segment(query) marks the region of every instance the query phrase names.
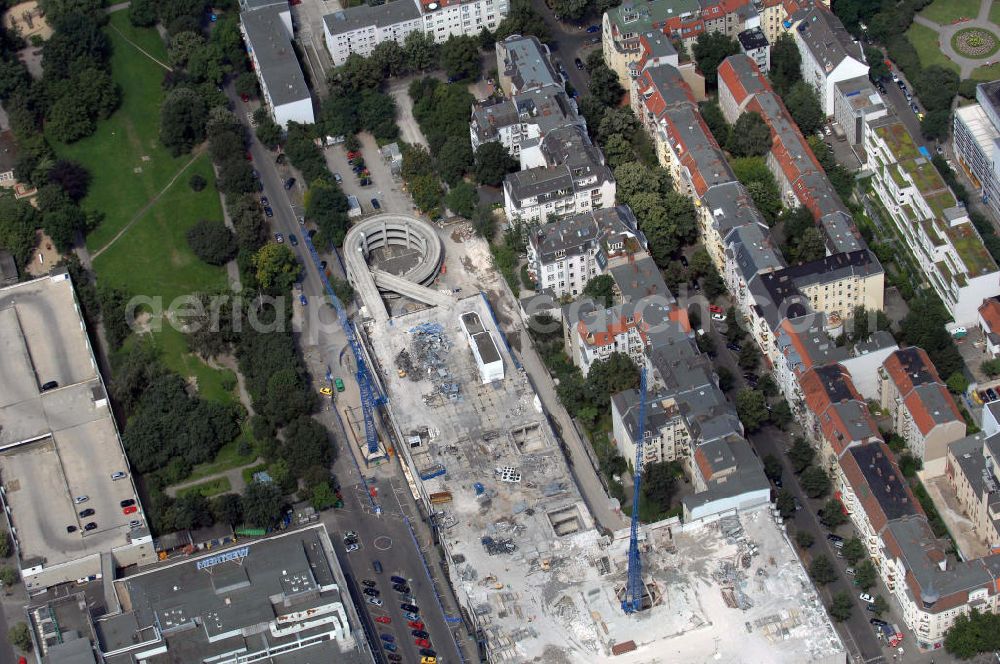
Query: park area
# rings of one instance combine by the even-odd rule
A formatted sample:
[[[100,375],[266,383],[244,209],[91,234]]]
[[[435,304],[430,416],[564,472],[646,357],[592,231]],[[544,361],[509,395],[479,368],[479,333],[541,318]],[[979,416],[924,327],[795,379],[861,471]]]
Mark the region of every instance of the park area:
[[[120,108],[108,119],[100,123],[95,134],[69,145],[50,140],[60,157],[80,162],[93,176],[83,208],[104,213],[100,225],[87,236],[87,247],[99,285],[112,286],[132,296],[161,297],[164,311],[177,296],[227,288],[226,268],[209,265],[193,254],[184,234],[201,219],[222,220],[223,213],[211,161],[205,150],[175,157],[159,141],[160,106],[165,96],[162,87],[166,49],[157,30],[132,27],[126,11],[112,13],[106,31],[114,49],[111,60],[112,76],[123,94]],[[190,351],[185,335],[166,324],[148,333],[166,367],[184,377],[206,399],[228,405],[237,402],[237,376],[231,368],[209,365]],[[257,458],[252,437],[246,427],[241,436],[223,447],[213,461],[195,466],[184,489],[210,496],[233,489],[224,471],[252,464]],[[197,173],[209,184],[195,193],[188,182]],[[124,342],[126,349],[139,341],[135,334]]]
[[[984,81],[1000,79],[1000,62],[996,62],[996,56],[1000,48],[1000,1],[976,0],[935,0],[917,15],[906,33],[906,37],[917,53],[922,67],[937,65],[945,67],[959,74],[960,78]]]

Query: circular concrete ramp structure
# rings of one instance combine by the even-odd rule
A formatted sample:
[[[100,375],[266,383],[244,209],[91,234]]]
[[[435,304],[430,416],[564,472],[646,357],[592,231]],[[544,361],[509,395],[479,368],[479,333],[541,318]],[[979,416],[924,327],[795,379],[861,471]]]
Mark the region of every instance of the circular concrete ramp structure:
[[[440,305],[453,299],[428,287],[438,276],[443,260],[443,245],[434,226],[419,218],[401,214],[385,213],[368,218],[352,227],[347,234],[344,243],[344,258],[348,279],[359,295],[371,315],[378,319],[388,318],[381,293],[394,293],[434,305]],[[393,269],[384,269],[391,260],[382,260],[387,265],[371,265],[373,251],[387,254],[398,253],[407,257]]]

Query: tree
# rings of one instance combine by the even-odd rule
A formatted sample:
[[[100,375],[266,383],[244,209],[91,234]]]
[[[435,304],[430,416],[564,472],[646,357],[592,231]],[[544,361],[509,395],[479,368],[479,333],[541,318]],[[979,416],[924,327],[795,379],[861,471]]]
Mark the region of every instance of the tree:
[[[731,152],[738,157],[763,156],[770,150],[772,141],[770,130],[759,113],[751,111],[742,113],[737,120],[730,135],[730,139],[726,147]]]
[[[239,525],[243,520],[243,512],[242,503],[239,495],[231,493],[227,493],[218,496],[213,499],[211,507],[214,518],[216,522],[232,525]]]
[[[841,551],[842,554],[849,564],[853,566],[867,554],[864,546],[859,537],[855,536],[846,541]]]
[[[829,477],[825,470],[816,466],[811,466],[801,473],[800,481],[803,491],[811,498],[819,498],[827,494],[830,490],[831,482]]]
[[[756,431],[767,421],[768,415],[765,399],[763,393],[752,389],[741,389],[736,396],[736,407],[737,413],[746,430],[752,433]]]
[[[476,208],[473,214],[472,221],[473,228],[477,235],[491,242],[496,233],[496,219],[489,205],[485,204],[479,204]]]
[[[956,72],[941,65],[931,65],[920,70],[913,82],[919,97],[924,106],[930,111],[949,111],[953,100],[958,91],[960,79]]]
[[[380,141],[386,142],[395,140],[399,133],[398,127],[395,121],[396,115],[396,107],[394,98],[389,95],[374,89],[366,89],[361,94],[361,101],[358,107],[358,117],[362,128],[370,132]]]
[[[59,185],[74,203],[77,203],[86,196],[90,182],[90,174],[83,166],[76,162],[68,160],[58,160],[48,172],[47,179],[49,183]]]
[[[884,312],[880,310],[869,310],[862,306],[858,306],[853,310],[851,318],[851,327],[850,334],[851,340],[856,342],[866,339],[876,331],[883,330],[888,330],[890,323],[888,318]]]
[[[457,135],[448,138],[439,150],[436,156],[436,161],[441,178],[451,186],[458,183],[472,166],[473,162],[473,155],[468,135]]]
[[[151,27],[156,24],[157,20],[156,0],[136,0],[131,2],[128,8],[128,14],[130,22],[137,27]]]
[[[716,141],[719,145],[724,146],[729,143],[730,135],[730,127],[724,116],[718,103],[714,101],[700,102],[699,107],[702,117]]]
[[[604,143],[604,151],[607,163],[612,169],[633,159],[634,157],[634,150],[632,145],[628,138],[621,134],[613,134],[608,137]]]
[[[719,366],[716,371],[719,379],[719,387],[723,392],[727,392],[732,389],[734,382],[734,377],[732,372],[725,366]],[[704,337],[699,337],[699,339],[704,338],[712,338],[705,334]],[[714,340],[711,345],[714,349]]]
[[[66,143],[70,143],[92,134],[95,128],[95,124],[88,114],[85,107],[71,97],[67,96],[59,99],[49,109],[46,126],[53,136],[58,140]]]
[[[586,391],[590,402],[600,407],[605,407],[609,404],[611,395],[624,390],[637,388],[639,384],[639,370],[627,354],[620,352],[613,352],[606,358],[598,359],[593,362],[586,377]]]
[[[291,421],[284,431],[285,440],[280,452],[281,457],[288,463],[291,474],[300,478],[308,467],[313,466],[327,467],[332,463],[334,455],[334,448],[328,436],[326,428],[311,417],[302,415]]]
[[[451,37],[441,45],[439,62],[449,79],[456,80],[474,79],[478,77],[481,71],[481,63],[478,40],[474,37],[462,35]]]
[[[645,463],[641,485],[641,491],[646,501],[651,502],[658,506],[661,512],[670,508],[672,498],[676,490],[676,484],[677,480],[673,465],[668,462]],[[632,507],[637,510],[637,505]]]
[[[810,532],[802,530],[797,531],[795,536],[796,542],[800,547],[806,549],[812,546],[815,542],[815,538]]]
[[[844,514],[842,504],[835,498],[831,498],[824,504],[819,513],[821,523],[830,530],[834,530],[848,521],[848,517]]]
[[[221,222],[201,220],[189,229],[186,234],[187,241],[194,254],[210,265],[223,265],[236,256],[237,244],[234,234]]]
[[[35,230],[41,223],[41,215],[26,199],[18,200],[11,196],[0,197],[0,246],[10,251],[18,264],[23,266],[30,260],[32,251],[37,242]]]
[[[803,134],[807,136],[814,134],[822,128],[826,115],[822,107],[816,90],[809,84],[800,80],[793,84],[787,95],[783,95],[784,102],[789,112]]]
[[[769,181],[759,181],[751,182],[745,186],[755,205],[764,217],[768,225],[773,225],[779,214],[782,208],[782,202],[780,190],[776,182],[773,179]]]
[[[772,407],[770,414],[770,421],[776,426],[783,429],[792,421],[793,417],[790,406],[786,400],[781,400]],[[759,388],[763,390],[764,380],[762,378]],[[768,378],[768,375],[763,378]],[[764,390],[766,395],[766,390]]]
[[[441,184],[437,177],[432,175],[424,175],[413,178],[409,183],[410,192],[414,202],[421,211],[425,213],[429,213],[441,204],[443,191]]]
[[[739,43],[721,32],[703,32],[698,37],[692,49],[692,53],[698,69],[706,79],[706,87],[714,90],[717,86],[717,71],[719,66],[726,57],[740,53]]]
[[[406,56],[402,46],[397,42],[391,39],[377,44],[372,53],[371,58],[382,72],[384,77],[394,77],[407,73],[407,67]]]
[[[853,600],[850,594],[845,591],[840,591],[833,596],[829,611],[831,617],[838,622],[843,622],[850,619],[853,611]]]
[[[941,376],[949,376],[964,369],[964,363],[950,335],[945,327],[950,317],[936,298],[916,297],[909,302],[910,313],[900,323],[901,334],[905,343],[924,348]]]
[[[479,201],[478,193],[475,187],[469,183],[463,180],[451,188],[445,197],[445,206],[455,214],[467,218],[471,218]]]
[[[889,611],[889,606],[886,600],[880,595],[875,595],[875,601],[873,604],[873,611],[877,617]]]
[[[237,94],[249,97],[256,97],[258,93],[258,84],[256,76],[251,72],[243,72],[236,77],[234,81],[234,88]]]
[[[195,529],[210,526],[215,522],[208,499],[200,493],[196,492],[180,494],[173,504],[172,509],[175,528],[182,530]]]
[[[0,530],[0,558],[8,558],[11,554],[11,542],[9,533],[4,530]]]
[[[189,180],[189,185],[192,191],[199,192],[203,190],[208,184],[205,178],[201,174],[195,173]]]
[[[762,460],[765,474],[770,480],[775,481],[780,479],[782,475],[783,469],[782,463],[777,457],[772,454],[766,454]]]
[[[593,68],[590,73],[589,91],[593,98],[606,107],[616,106],[621,100],[625,92],[619,81],[616,73],[608,67],[602,61],[598,66]]]
[[[0,583],[7,589],[8,589],[15,585],[19,579],[19,574],[15,568],[8,566],[3,566],[0,570]]]
[[[801,56],[795,43],[794,39],[790,33],[782,33],[775,41],[771,48],[769,77],[775,90],[783,97],[789,90],[793,83],[801,79]]]
[[[85,230],[87,220],[82,210],[76,206],[66,193],[59,185],[49,184],[40,188],[36,199],[38,206],[41,211],[42,225],[46,232],[60,251],[64,252],[70,249],[75,241],[77,233]]]
[[[501,185],[505,176],[518,169],[518,161],[512,157],[504,145],[498,141],[491,141],[480,145],[475,151],[473,173],[475,180],[481,184],[496,187]]]
[[[341,246],[349,226],[349,220],[347,216],[348,202],[338,184],[326,180],[320,180],[312,183],[307,194],[305,219],[315,222],[319,228],[321,239],[318,243],[322,246]]]
[[[207,118],[207,110],[204,100],[190,88],[177,88],[170,92],[165,98],[161,107],[160,140],[176,156],[190,151],[194,145],[201,142],[205,136],[205,125]]]
[[[298,278],[301,271],[301,266],[296,259],[294,252],[284,244],[270,243],[261,248],[255,255],[253,259],[257,281],[263,288],[279,293],[286,293]]]
[[[1000,617],[991,613],[981,613],[974,608],[970,613],[956,616],[954,623],[945,636],[944,646],[949,653],[961,659],[969,659],[980,653],[991,652],[1000,648]]]
[[[870,560],[863,560],[855,569],[854,584],[859,587],[865,592],[870,588],[875,585],[877,578],[877,572],[874,566]]]
[[[869,66],[869,77],[876,81],[882,78],[886,78],[890,77],[891,73],[884,61],[884,57],[882,53],[878,48],[866,46],[864,50],[865,59]]]
[[[19,650],[23,652],[32,652],[33,646],[29,626],[24,622],[18,622],[8,630],[8,638],[11,644]]]
[[[775,501],[775,505],[784,520],[794,515],[796,510],[794,496],[787,489],[782,489],[777,494]]]
[[[742,347],[738,355],[738,365],[742,370],[751,372],[756,370],[759,362],[759,352],[755,346],[748,343]]]
[[[262,528],[270,528],[280,519],[284,505],[281,490],[273,483],[266,483],[255,481],[246,486],[242,499],[242,507],[246,522],[255,527]]]
[[[262,144],[269,149],[274,149],[281,143],[283,134],[281,127],[268,116],[267,114],[262,120],[258,122],[255,131],[255,135]]]
[[[508,16],[498,26],[494,33],[495,40],[500,41],[512,35],[518,34],[523,35],[534,35],[543,43],[549,40],[550,32],[545,21],[529,0],[511,0]]]
[[[1000,359],[993,359],[982,362],[980,367],[981,371],[991,378],[1000,375]]]
[[[822,553],[814,558],[809,567],[809,574],[813,581],[820,585],[826,585],[836,580],[838,577],[836,570],[827,556]]]
[[[921,122],[921,132],[924,137],[929,140],[944,140],[948,137],[951,124],[951,115],[949,110],[945,109],[939,109],[935,110],[929,110]]]
[[[794,253],[794,261],[801,263],[805,263],[821,259],[826,256],[826,244],[821,232],[818,228],[812,227],[805,230],[799,237]]]
[[[421,30],[417,30],[407,35],[403,43],[403,49],[405,56],[405,60],[413,71],[425,71],[431,69],[437,64],[439,47],[432,37]]]
[[[609,274],[603,274],[591,278],[586,284],[583,290],[583,295],[592,298],[606,308],[612,306],[614,299],[614,293],[615,285],[613,277]]]

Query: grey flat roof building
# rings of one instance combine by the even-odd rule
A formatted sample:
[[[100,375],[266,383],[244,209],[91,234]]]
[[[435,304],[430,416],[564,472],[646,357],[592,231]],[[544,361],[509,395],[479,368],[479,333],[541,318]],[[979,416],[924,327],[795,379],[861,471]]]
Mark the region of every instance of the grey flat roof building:
[[[525,36],[515,35],[497,43],[498,68],[501,76],[510,80],[515,93],[550,85],[562,85],[562,78],[549,60],[547,48],[535,36]]]
[[[279,106],[311,98],[300,65],[295,54],[287,28],[280,14],[289,9],[285,5],[275,5],[242,12],[240,16],[241,24],[248,44],[258,64],[258,76],[263,82],[274,106]]]
[[[397,0],[374,6],[366,4],[351,7],[325,15],[323,19],[330,34],[334,35],[350,32],[371,26],[385,27],[406,21],[418,19],[421,15],[416,3],[411,0]]]

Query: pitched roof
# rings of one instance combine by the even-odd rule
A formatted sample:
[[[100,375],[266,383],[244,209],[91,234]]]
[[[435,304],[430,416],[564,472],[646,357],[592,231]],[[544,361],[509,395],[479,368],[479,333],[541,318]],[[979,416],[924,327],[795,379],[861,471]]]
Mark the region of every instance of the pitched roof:
[[[726,58],[718,68],[718,75],[720,86],[725,85],[735,99],[737,105],[742,106],[747,99],[758,93],[772,90],[770,84],[760,71],[755,61],[745,54],[736,54]]]
[[[869,441],[880,438],[879,430],[867,407],[867,405],[855,387],[848,371],[840,363],[812,368],[800,377],[800,386],[803,392],[807,406],[814,414],[824,436],[839,457],[852,443]]]
[[[927,435],[936,425],[956,421],[964,421],[948,390],[941,380],[930,358],[922,348],[909,347],[896,351],[887,357],[883,365],[889,377],[895,385],[908,411],[923,435]]]
[[[892,520],[923,513],[886,444],[880,441],[850,447],[841,459],[840,467],[866,514],[875,532],[879,533]]]
[[[988,326],[990,332],[1000,334],[1000,296],[993,296],[985,299],[979,308],[979,312]]]
[[[838,18],[819,2],[794,17],[801,21],[796,27],[797,34],[810,52],[815,61],[829,74],[844,60],[849,57],[863,63],[864,58],[860,45],[856,43]]]

